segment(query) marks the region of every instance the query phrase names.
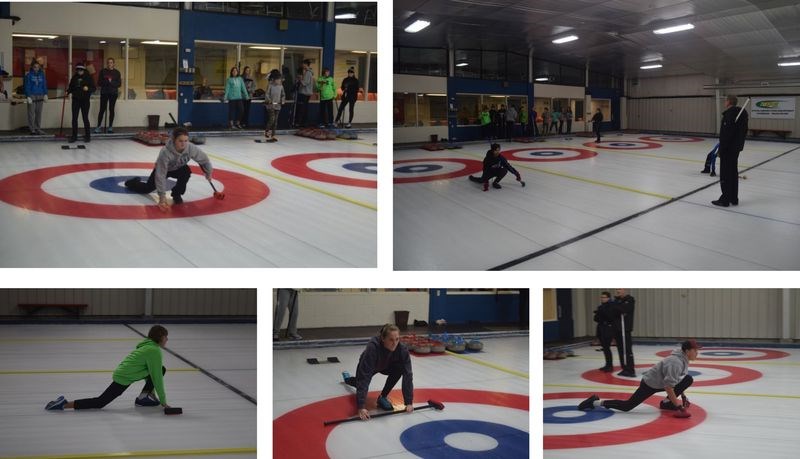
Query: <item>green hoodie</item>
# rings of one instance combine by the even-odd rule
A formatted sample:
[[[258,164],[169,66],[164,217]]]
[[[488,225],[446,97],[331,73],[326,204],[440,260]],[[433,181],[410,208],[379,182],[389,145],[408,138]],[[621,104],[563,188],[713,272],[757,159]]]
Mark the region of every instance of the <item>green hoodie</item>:
[[[113,379],[116,383],[127,386],[137,381],[143,380],[150,376],[153,382],[155,390],[161,403],[166,405],[167,401],[163,383],[162,362],[162,354],[160,346],[155,342],[149,338],[140,342],[132,352],[120,363],[113,373]]]
[[[336,91],[334,88],[334,82],[332,77],[328,76],[320,76],[317,81],[316,85],[318,90],[320,94],[320,100],[330,100],[335,97]]]

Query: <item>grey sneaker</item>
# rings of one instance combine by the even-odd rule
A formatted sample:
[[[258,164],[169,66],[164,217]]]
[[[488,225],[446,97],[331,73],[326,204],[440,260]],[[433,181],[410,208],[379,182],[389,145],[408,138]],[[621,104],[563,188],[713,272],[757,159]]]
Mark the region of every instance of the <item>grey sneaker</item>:
[[[303,338],[299,334],[295,333],[291,333],[290,332],[289,337],[291,340],[302,340]]]
[[[96,134],[100,134],[102,131],[101,132],[101,127],[99,126],[97,127],[92,131]]]

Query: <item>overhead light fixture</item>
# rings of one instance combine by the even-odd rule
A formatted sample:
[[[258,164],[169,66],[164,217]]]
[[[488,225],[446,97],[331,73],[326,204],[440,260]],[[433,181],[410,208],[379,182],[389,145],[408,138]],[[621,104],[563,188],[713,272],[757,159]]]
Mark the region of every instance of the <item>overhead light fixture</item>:
[[[426,96],[433,97],[446,97],[446,94],[441,94],[435,93],[433,94],[425,94]]]
[[[405,28],[404,30],[409,33],[416,33],[426,28],[430,25],[430,21],[418,19]]]
[[[659,29],[652,31],[656,34],[665,34],[694,29],[693,28],[695,27],[691,24],[685,24],[661,29]]]
[[[177,42],[164,41],[156,40],[150,40],[148,41],[144,41],[140,42],[143,44],[152,45],[169,45],[174,46],[178,44]]]
[[[349,12],[350,13],[345,13],[339,14],[334,16],[335,19],[339,19],[343,20],[348,19],[356,19],[356,17],[357,17],[355,13]]]
[[[99,43],[101,44],[105,44],[108,42],[105,40],[100,40]]]
[[[124,40],[120,41],[120,44],[126,44],[126,42],[127,41]]]
[[[549,77],[539,77],[534,80],[540,82],[549,81]]]
[[[457,67],[464,67],[470,65],[466,62],[462,62],[455,65]]]
[[[356,50],[352,50],[354,51],[351,51],[351,53],[360,54],[367,54],[367,51]]]
[[[59,37],[56,35],[51,35],[29,34],[15,33],[11,35],[13,36],[11,37],[27,38],[35,38],[50,39],[54,39]]]
[[[247,48],[251,49],[266,50],[280,50],[281,48],[282,47],[266,46],[250,46]]]
[[[778,66],[784,67],[787,66],[796,66],[800,65],[800,61],[788,61],[786,62],[782,62],[778,63]]]
[[[563,37],[558,39],[552,40],[552,43],[559,44],[565,43],[573,41],[578,40],[578,36],[572,35],[568,35],[570,36]]]
[[[640,66],[640,69],[646,69],[644,70],[651,69],[661,68],[663,64],[652,64],[650,65]]]

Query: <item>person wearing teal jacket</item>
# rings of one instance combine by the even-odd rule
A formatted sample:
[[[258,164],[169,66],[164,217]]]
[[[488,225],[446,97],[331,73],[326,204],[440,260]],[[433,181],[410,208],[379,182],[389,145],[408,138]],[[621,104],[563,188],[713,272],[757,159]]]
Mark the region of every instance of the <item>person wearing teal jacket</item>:
[[[244,108],[244,100],[248,98],[248,94],[244,81],[240,75],[237,67],[231,67],[230,75],[226,82],[224,97],[224,102],[229,103],[229,125],[231,129],[242,129],[240,121]]]
[[[333,101],[336,95],[336,91],[333,78],[330,75],[330,70],[327,68],[323,68],[323,75],[317,79],[316,86],[320,94],[320,123],[319,127],[323,128],[327,126],[333,126]]]
[[[118,366],[113,372],[111,384],[99,397],[75,400],[71,402],[67,401],[63,395],[48,403],[44,409],[49,410],[62,410],[69,408],[77,410],[102,408],[118,397],[133,383],[142,380],[146,381],[142,391],[135,401],[135,406],[160,406],[169,407],[164,386],[164,376],[166,369],[162,363],[163,359],[161,349],[166,345],[168,338],[168,332],[166,328],[160,325],[153,325],[148,334],[148,338],[140,342],[136,347]],[[153,393],[153,389],[158,394],[158,400]]]

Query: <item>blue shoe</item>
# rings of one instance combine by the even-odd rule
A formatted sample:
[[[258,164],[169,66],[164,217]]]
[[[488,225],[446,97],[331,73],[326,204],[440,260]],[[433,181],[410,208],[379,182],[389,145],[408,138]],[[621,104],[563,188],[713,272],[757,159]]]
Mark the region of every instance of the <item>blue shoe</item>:
[[[46,405],[45,409],[48,410],[63,410],[64,406],[67,402],[67,401],[63,395],[61,395],[55,400],[51,401]]]
[[[148,394],[145,398],[136,398],[135,403],[136,406],[142,406],[147,407],[158,406],[161,404],[156,397],[152,394]]]
[[[344,382],[348,382],[346,381],[352,376],[348,373],[350,372],[344,371],[346,372],[342,372],[342,375]]]
[[[394,408],[390,401],[385,397],[379,397],[377,401],[377,406],[386,411],[394,411]]]
[[[112,127],[110,127],[107,129],[107,133],[112,133],[114,132]]]

